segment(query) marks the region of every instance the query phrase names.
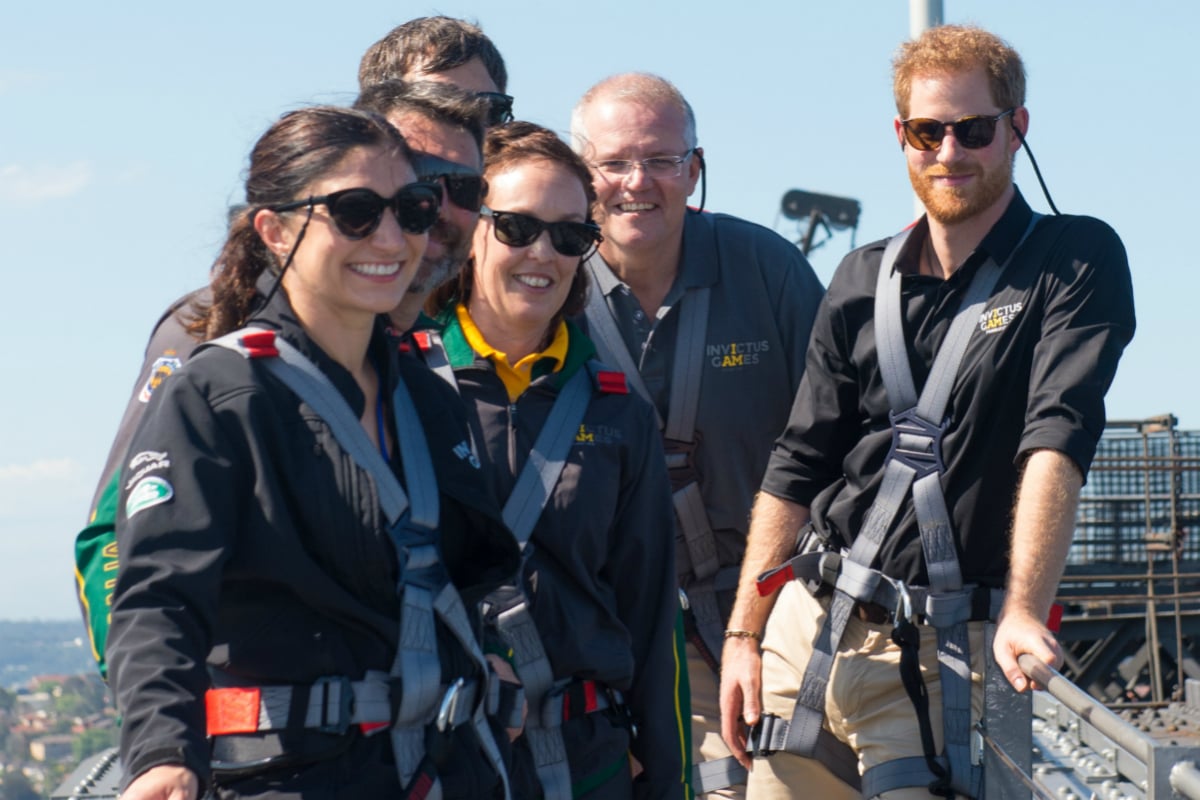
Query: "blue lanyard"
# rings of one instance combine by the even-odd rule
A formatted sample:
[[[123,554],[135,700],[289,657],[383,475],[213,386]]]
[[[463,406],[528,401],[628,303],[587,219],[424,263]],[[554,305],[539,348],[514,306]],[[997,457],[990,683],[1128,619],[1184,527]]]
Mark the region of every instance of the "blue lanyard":
[[[377,399],[377,427],[380,452],[385,461],[390,461],[387,445],[385,424],[383,395],[382,384],[382,380]]]

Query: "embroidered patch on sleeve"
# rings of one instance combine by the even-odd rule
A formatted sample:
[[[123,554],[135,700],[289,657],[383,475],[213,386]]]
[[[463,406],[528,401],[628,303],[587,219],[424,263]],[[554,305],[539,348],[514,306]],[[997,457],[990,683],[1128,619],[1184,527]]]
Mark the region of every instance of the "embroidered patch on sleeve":
[[[153,393],[166,378],[182,367],[182,360],[174,355],[174,351],[169,351],[154,361],[150,369],[148,380],[139,393],[138,398],[141,403],[148,403]]]
[[[168,502],[174,497],[174,491],[172,485],[165,479],[155,476],[150,476],[142,479],[130,492],[127,498],[125,506],[126,519],[131,518],[139,512],[148,508]]]

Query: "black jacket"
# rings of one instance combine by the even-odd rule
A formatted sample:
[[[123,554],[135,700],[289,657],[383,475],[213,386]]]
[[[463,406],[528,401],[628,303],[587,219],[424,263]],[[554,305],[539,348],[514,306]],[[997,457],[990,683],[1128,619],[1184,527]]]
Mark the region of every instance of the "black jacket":
[[[604,724],[571,720],[563,730],[574,784],[587,787],[630,749],[645,768],[633,787],[636,798],[683,796],[683,730],[688,707],[681,693],[681,653],[675,651],[674,624],[679,604],[674,559],[674,518],[661,440],[652,408],[631,390],[627,393],[594,391],[562,473],[533,530],[527,549],[523,586],[556,680],[590,679],[624,692],[638,735],[633,742],[605,743],[615,738]],[[534,365],[532,384],[513,404],[491,361],[473,352],[452,310],[441,318],[444,345],[464,400],[488,478],[499,498],[508,498],[565,383],[596,354],[591,341],[569,322],[569,350],[560,372],[546,372],[544,361]]]
[[[205,779],[209,757],[203,697],[213,678],[224,684],[306,684],[329,674],[359,679],[366,670],[389,671],[396,651],[398,630],[397,561],[372,480],[341,448],[324,421],[254,360],[214,346],[199,352],[156,393],[135,435],[123,470],[117,530],[121,559],[108,648],[111,681],[123,718],[121,757],[131,778],[163,762],[185,764]],[[381,327],[371,342],[371,357],[381,373],[385,402],[398,379],[404,380],[417,405],[441,490],[442,557],[468,608],[517,569],[517,551],[480,479],[477,462],[470,453],[461,405],[448,387],[414,359],[399,359]],[[281,293],[253,322],[277,330],[326,373],[358,415],[367,403],[350,374],[328,357],[303,332]],[[350,797],[397,780],[385,745],[377,758],[335,782],[338,796]],[[470,663],[445,632],[439,632],[444,680],[470,670]],[[350,751],[345,736],[306,733],[304,748],[313,751],[311,736],[328,737],[324,752]],[[472,752],[461,760],[464,770],[487,770],[482,762],[470,767]],[[372,748],[388,736],[369,739]]]

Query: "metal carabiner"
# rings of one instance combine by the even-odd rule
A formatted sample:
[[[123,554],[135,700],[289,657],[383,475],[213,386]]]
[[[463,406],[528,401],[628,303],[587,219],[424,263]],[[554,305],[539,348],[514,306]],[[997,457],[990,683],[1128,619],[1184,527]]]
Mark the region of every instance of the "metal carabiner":
[[[894,613],[896,624],[902,621],[908,621],[912,620],[913,614],[913,605],[911,596],[905,583],[901,580],[895,580],[891,582],[897,593],[897,599],[896,608]]]
[[[450,728],[455,718],[462,691],[465,686],[465,679],[460,676],[447,689],[440,703],[435,722],[438,731],[444,733]]]

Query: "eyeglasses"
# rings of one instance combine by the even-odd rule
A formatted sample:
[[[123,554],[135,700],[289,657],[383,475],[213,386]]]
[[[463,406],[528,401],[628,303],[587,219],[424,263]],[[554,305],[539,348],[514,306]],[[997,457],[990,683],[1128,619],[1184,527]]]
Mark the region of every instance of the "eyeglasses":
[[[514,212],[496,211],[483,206],[480,215],[492,218],[495,238],[502,243],[514,247],[527,247],[533,244],[544,231],[548,231],[553,248],[559,253],[566,256],[583,256],[594,246],[602,241],[600,229],[595,223],[569,221],[547,222],[529,215]]]
[[[995,116],[968,116],[952,122],[947,122],[926,118],[911,118],[902,122],[907,142],[916,149],[924,151],[933,151],[939,148],[945,136],[946,128],[953,128],[955,138],[959,145],[967,149],[978,149],[990,145],[994,138],[997,122],[1004,117],[1014,113],[1015,108],[1011,108]]]
[[[475,95],[488,103],[488,110],[485,123],[488,128],[512,121],[514,117],[512,109],[514,98],[509,95],[497,92],[479,92]]]
[[[376,231],[381,222],[384,209],[391,207],[401,229],[410,234],[427,233],[437,220],[442,189],[435,183],[418,182],[404,185],[390,198],[384,198],[369,188],[352,188],[268,208],[276,212],[284,212],[315,205],[325,205],[338,230],[348,239],[355,240],[366,238]]]
[[[419,153],[414,160],[414,166],[420,182],[440,182],[444,185],[448,199],[457,206],[467,211],[478,212],[482,204],[486,188],[486,182],[478,172],[464,165],[426,153]]]
[[[683,165],[697,150],[693,148],[680,155],[674,156],[656,156],[639,160],[608,160],[592,163],[591,166],[606,175],[623,177],[631,174],[635,168],[640,168],[646,176],[653,178],[672,178],[681,175]]]

